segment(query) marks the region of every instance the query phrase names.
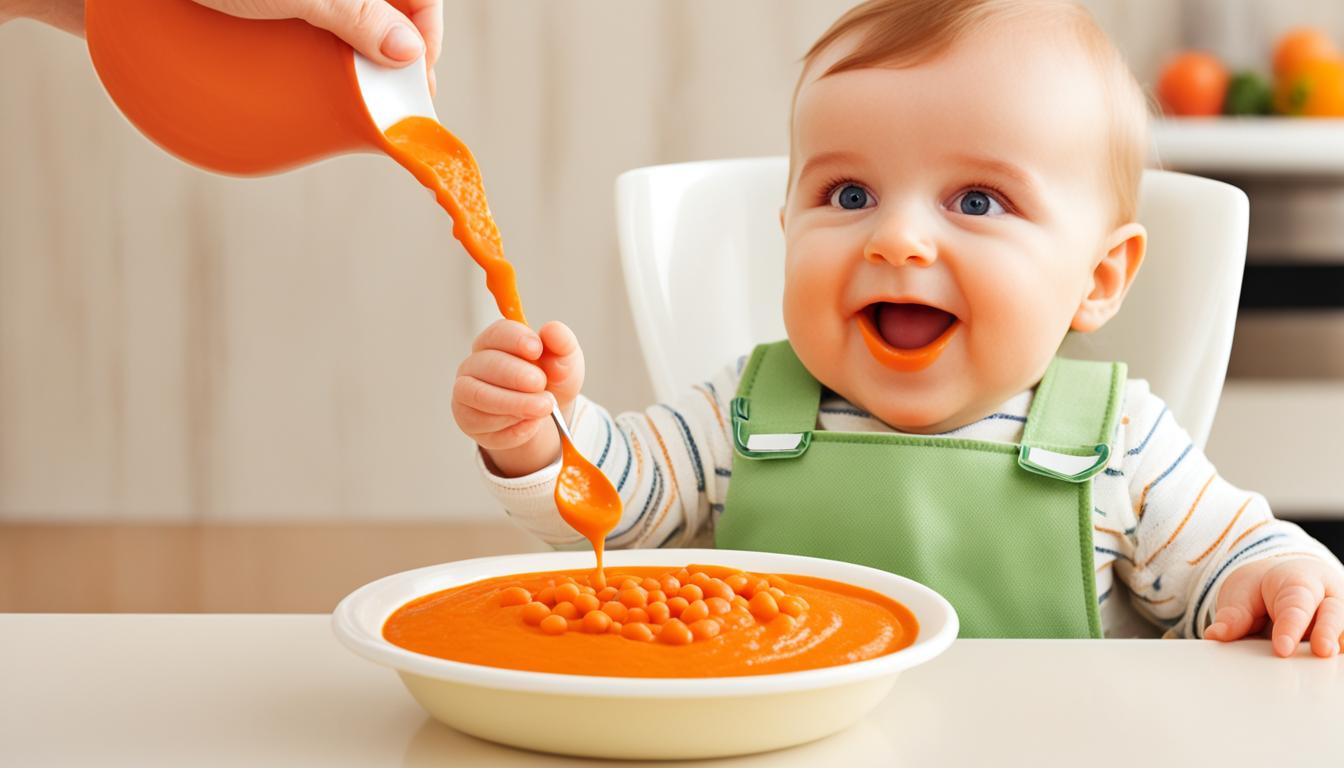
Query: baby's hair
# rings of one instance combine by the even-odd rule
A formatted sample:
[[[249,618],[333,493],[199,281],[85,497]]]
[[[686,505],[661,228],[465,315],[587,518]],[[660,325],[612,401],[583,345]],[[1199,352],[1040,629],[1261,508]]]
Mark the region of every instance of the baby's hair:
[[[1136,219],[1139,189],[1147,149],[1149,101],[1121,55],[1085,8],[1070,0],[868,0],[844,13],[813,45],[804,57],[803,73],[794,94],[794,107],[803,78],[821,53],[841,39],[858,35],[854,50],[829,67],[822,76],[871,67],[909,67],[929,62],[946,52],[964,35],[999,22],[1024,19],[1058,26],[1084,49],[1095,63],[1109,109],[1109,174],[1115,195],[1117,224]]]

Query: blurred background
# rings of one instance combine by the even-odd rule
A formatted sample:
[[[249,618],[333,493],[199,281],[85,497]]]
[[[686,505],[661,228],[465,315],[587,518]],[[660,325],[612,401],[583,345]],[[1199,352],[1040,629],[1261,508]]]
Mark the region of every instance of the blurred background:
[[[354,586],[394,571],[462,557],[543,548],[504,518],[476,478],[469,442],[456,431],[449,405],[454,372],[476,332],[494,317],[479,272],[451,236],[451,222],[412,178],[386,157],[345,156],[278,176],[246,180],[209,175],[180,163],[145,140],[118,114],[97,81],[83,41],[31,21],[0,25],[0,483],[0,611],[325,611]],[[532,321],[565,320],[579,335],[589,363],[587,394],[615,411],[652,402],[618,269],[612,182],[621,171],[649,164],[787,152],[787,111],[800,57],[850,0],[447,0],[445,47],[438,69],[438,115],[475,152]],[[1153,153],[1166,167],[1227,179],[1253,198],[1250,258],[1229,379],[1207,452],[1232,483],[1264,492],[1279,515],[1300,521],[1337,548],[1344,512],[1337,435],[1344,431],[1344,121],[1316,118],[1221,119],[1159,123]],[[1151,90],[1179,50],[1206,49],[1233,72],[1250,69],[1270,78],[1273,49],[1287,29],[1309,24],[1344,46],[1344,3],[1332,0],[1090,0],[1085,2]]]

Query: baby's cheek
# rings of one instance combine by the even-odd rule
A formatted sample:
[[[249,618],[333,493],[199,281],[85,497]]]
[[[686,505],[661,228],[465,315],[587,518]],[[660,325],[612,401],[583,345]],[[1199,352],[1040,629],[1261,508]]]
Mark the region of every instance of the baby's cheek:
[[[1001,386],[1010,389],[1028,386],[1050,361],[1063,338],[1074,310],[1063,305],[1059,289],[1048,280],[1015,280],[1010,278],[1001,280],[996,287],[986,286],[972,297],[972,353],[975,365],[983,370]]]
[[[803,361],[816,374],[822,369],[831,369],[837,365],[842,346],[844,325],[841,270],[818,259],[796,259],[790,261],[787,268],[783,304],[783,312],[788,338]]]

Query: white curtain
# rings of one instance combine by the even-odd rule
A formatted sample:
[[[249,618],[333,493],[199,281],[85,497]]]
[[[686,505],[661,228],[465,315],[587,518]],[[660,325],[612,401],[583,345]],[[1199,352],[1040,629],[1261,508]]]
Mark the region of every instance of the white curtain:
[[[340,157],[284,175],[255,179],[224,178],[188,168],[147,142],[117,113],[97,82],[81,40],[22,20],[0,30],[0,520],[249,520],[418,519],[496,515],[473,472],[469,445],[453,425],[448,402],[456,367],[492,311],[479,273],[450,235],[450,221],[411,177],[388,159],[370,155]],[[475,151],[532,322],[561,318],[577,331],[588,358],[588,394],[614,409],[639,407],[650,398],[620,279],[613,222],[612,180],[624,169],[656,163],[785,152],[788,108],[799,56],[850,0],[449,0],[437,106],[441,118]],[[1094,0],[1088,4],[1146,77],[1180,32],[1175,5],[1163,0]],[[1333,3],[1305,0],[1302,6],[1338,17]]]

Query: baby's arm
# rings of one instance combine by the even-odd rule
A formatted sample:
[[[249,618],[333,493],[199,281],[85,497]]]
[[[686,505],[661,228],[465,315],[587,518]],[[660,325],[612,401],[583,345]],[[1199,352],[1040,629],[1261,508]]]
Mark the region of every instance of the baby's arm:
[[[685,545],[707,530],[706,522],[720,511],[726,494],[732,459],[729,417],[729,405],[737,386],[742,360],[708,381],[691,388],[679,401],[612,417],[605,409],[576,393],[569,424],[576,447],[609,477],[623,499],[623,517],[608,539],[608,548],[629,548]],[[511,517],[546,542],[557,547],[586,546],[586,541],[561,520],[554,505],[553,491],[558,468],[558,451],[548,453],[530,472],[499,470],[495,451],[476,451],[476,460],[487,485]]]
[[[1223,583],[1238,569],[1267,559],[1294,556],[1318,558],[1338,569],[1339,563],[1328,550],[1292,523],[1276,519],[1262,495],[1241,490],[1222,478],[1159,398],[1151,394],[1143,382],[1130,382],[1125,408],[1121,468],[1128,484],[1130,507],[1121,513],[1125,549],[1115,563],[1116,575],[1129,586],[1136,609],[1167,630],[1168,636],[1199,638],[1212,621]]]

